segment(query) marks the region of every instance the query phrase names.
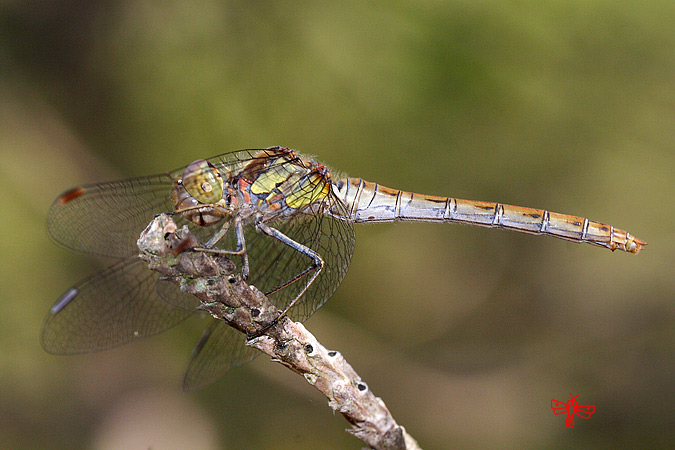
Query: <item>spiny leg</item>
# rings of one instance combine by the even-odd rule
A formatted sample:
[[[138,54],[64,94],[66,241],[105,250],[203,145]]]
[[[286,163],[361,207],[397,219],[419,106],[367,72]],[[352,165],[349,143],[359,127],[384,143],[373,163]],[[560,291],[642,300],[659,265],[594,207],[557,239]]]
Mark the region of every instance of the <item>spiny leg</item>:
[[[267,330],[278,323],[297,303],[321,272],[325,266],[325,262],[319,254],[310,248],[299,243],[290,238],[278,230],[261,222],[255,225],[259,231],[278,240],[297,251],[307,256],[313,260],[312,264],[302,272],[275,289],[271,293],[276,292],[284,288],[297,281],[313,270],[314,272],[300,292],[296,296],[276,318],[257,332],[247,337],[251,339],[259,336]]]

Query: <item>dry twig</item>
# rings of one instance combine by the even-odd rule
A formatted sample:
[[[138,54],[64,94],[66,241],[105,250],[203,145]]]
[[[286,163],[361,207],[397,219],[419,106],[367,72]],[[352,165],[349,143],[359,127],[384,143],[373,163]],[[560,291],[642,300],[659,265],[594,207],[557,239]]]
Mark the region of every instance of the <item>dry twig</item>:
[[[347,431],[364,441],[370,448],[380,450],[409,450],[420,449],[415,440],[407,434],[404,428],[396,423],[381,399],[375,396],[339,352],[326,350],[304,326],[285,317],[272,327],[265,329],[280,313],[266,296],[253,286],[247,285],[235,272],[236,267],[226,255],[190,250],[199,244],[186,227],[179,230],[171,217],[163,214],[156,217],[141,235],[138,242],[141,258],[148,262],[150,268],[160,273],[167,279],[180,286],[182,291],[195,295],[201,302],[201,308],[248,336],[258,336],[247,341],[247,345],[254,347],[300,375],[329,399],[329,406],[342,414],[352,427]]]

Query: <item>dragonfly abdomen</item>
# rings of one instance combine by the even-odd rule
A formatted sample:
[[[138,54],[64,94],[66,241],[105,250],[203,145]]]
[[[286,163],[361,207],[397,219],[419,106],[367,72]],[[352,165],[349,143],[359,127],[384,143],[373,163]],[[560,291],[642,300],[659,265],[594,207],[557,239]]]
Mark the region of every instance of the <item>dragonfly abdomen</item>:
[[[340,196],[347,205],[351,220],[355,222],[387,222],[396,221],[455,222],[481,226],[507,229],[534,234],[544,234],[576,242],[585,242],[615,250],[618,249],[633,253],[638,252],[647,244],[624,231],[603,223],[591,221],[586,218],[551,212],[543,210],[491,202],[465,200],[448,197],[431,196],[393,189],[360,179],[349,178],[341,182]]]

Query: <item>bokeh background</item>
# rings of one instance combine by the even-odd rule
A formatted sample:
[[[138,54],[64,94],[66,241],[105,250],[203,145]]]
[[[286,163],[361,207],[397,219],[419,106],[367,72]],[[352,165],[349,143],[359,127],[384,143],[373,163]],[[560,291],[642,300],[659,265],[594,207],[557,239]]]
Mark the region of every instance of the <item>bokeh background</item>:
[[[113,351],[73,357],[48,356],[38,344],[41,321],[55,299],[68,287],[106,264],[62,249],[49,240],[44,226],[50,202],[64,190],[78,184],[167,171],[201,158],[242,148],[282,145],[310,154],[339,172],[418,192],[503,202],[586,216],[625,229],[650,243],[638,257],[544,237],[455,225],[397,224],[360,226],[352,268],[337,293],[306,325],[328,347],[341,351],[404,427],[427,449],[598,449],[675,448],[675,245],[673,199],[675,180],[675,3],[670,0],[458,1],[374,2],[151,1],[20,1],[0,0],[0,256],[0,447],[4,449],[360,449],[363,444],[342,431],[348,426],[305,381],[263,357],[234,371],[210,388],[189,395],[180,391],[180,382],[201,318],[160,335]],[[581,404],[595,404],[597,413],[569,431],[549,407],[552,397],[565,402],[572,391]]]

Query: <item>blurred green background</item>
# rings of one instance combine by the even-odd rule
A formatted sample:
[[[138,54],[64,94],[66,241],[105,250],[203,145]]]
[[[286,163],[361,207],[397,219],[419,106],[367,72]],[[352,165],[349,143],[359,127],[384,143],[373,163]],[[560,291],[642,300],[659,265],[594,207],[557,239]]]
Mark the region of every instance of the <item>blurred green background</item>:
[[[675,243],[673,206],[675,151],[675,4],[672,0],[456,1],[379,2],[145,1],[4,1],[0,2],[0,173],[2,214],[0,320],[0,449],[360,449],[363,444],[342,431],[348,424],[326,406],[326,400],[301,379],[263,357],[232,372],[213,386],[191,395],[180,391],[180,380],[198,332],[199,319],[157,337],[104,353],[62,358],[46,354],[37,342],[42,319],[55,299],[72,284],[106,264],[58,247],[46,235],[45,220],[50,202],[64,190],[78,184],[167,171],[197,159],[242,148],[284,145],[314,156],[335,171],[418,192],[508,203],[586,216],[625,229],[650,243],[639,257],[543,237],[454,225],[396,224],[359,226],[353,266],[338,292],[306,325],[327,347],[340,350],[424,449],[598,449],[675,448]],[[569,431],[549,407],[552,397],[565,402],[572,391],[581,404],[595,404],[597,413]]]

